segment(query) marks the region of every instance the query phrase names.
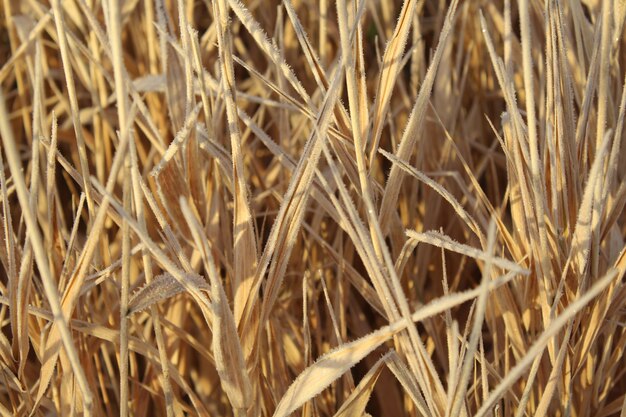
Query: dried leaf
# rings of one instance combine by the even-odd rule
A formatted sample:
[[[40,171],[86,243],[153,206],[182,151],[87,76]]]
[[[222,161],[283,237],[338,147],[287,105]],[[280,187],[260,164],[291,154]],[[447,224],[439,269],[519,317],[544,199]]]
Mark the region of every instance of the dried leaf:
[[[170,273],[164,273],[154,278],[151,282],[146,284],[134,292],[129,302],[128,311],[129,316],[135,313],[143,310],[161,301],[172,297],[186,290]],[[186,279],[193,281],[195,286],[202,290],[209,291],[210,289],[207,283],[201,276],[194,274],[186,274]]]

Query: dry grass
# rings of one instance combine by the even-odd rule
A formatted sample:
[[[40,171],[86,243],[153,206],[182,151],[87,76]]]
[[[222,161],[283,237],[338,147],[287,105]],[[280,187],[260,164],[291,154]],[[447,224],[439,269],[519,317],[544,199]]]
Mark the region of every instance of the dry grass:
[[[522,416],[626,417],[626,215],[626,160],[621,159],[626,103],[626,1],[620,0],[283,1],[193,0],[2,0],[0,8],[0,362],[0,416],[312,416]]]

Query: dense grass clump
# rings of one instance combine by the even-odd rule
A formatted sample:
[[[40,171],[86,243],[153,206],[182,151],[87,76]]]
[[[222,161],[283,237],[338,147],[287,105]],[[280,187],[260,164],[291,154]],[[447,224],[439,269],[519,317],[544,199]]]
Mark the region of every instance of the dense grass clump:
[[[2,0],[0,7],[0,416],[357,416],[466,417],[475,416],[626,417],[626,241],[626,160],[622,155],[626,101],[625,0],[586,0],[335,0]]]

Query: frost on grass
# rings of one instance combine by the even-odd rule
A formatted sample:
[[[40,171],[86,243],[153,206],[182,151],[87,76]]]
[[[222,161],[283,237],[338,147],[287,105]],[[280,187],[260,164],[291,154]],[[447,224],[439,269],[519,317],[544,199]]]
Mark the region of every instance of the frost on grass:
[[[625,333],[626,293],[623,277],[626,266],[626,160],[622,157],[626,108],[626,1],[335,0],[305,1],[174,0],[90,1],[3,1],[0,16],[0,339],[0,415],[167,416],[411,416],[626,416]]]

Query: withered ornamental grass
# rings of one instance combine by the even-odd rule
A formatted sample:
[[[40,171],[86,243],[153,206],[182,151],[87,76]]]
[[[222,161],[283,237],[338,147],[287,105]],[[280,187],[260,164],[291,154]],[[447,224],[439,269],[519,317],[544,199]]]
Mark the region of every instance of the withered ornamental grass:
[[[611,417],[626,417],[626,215],[626,160],[623,156],[626,103],[625,0],[318,0],[4,0],[0,1],[0,416],[212,416]]]

